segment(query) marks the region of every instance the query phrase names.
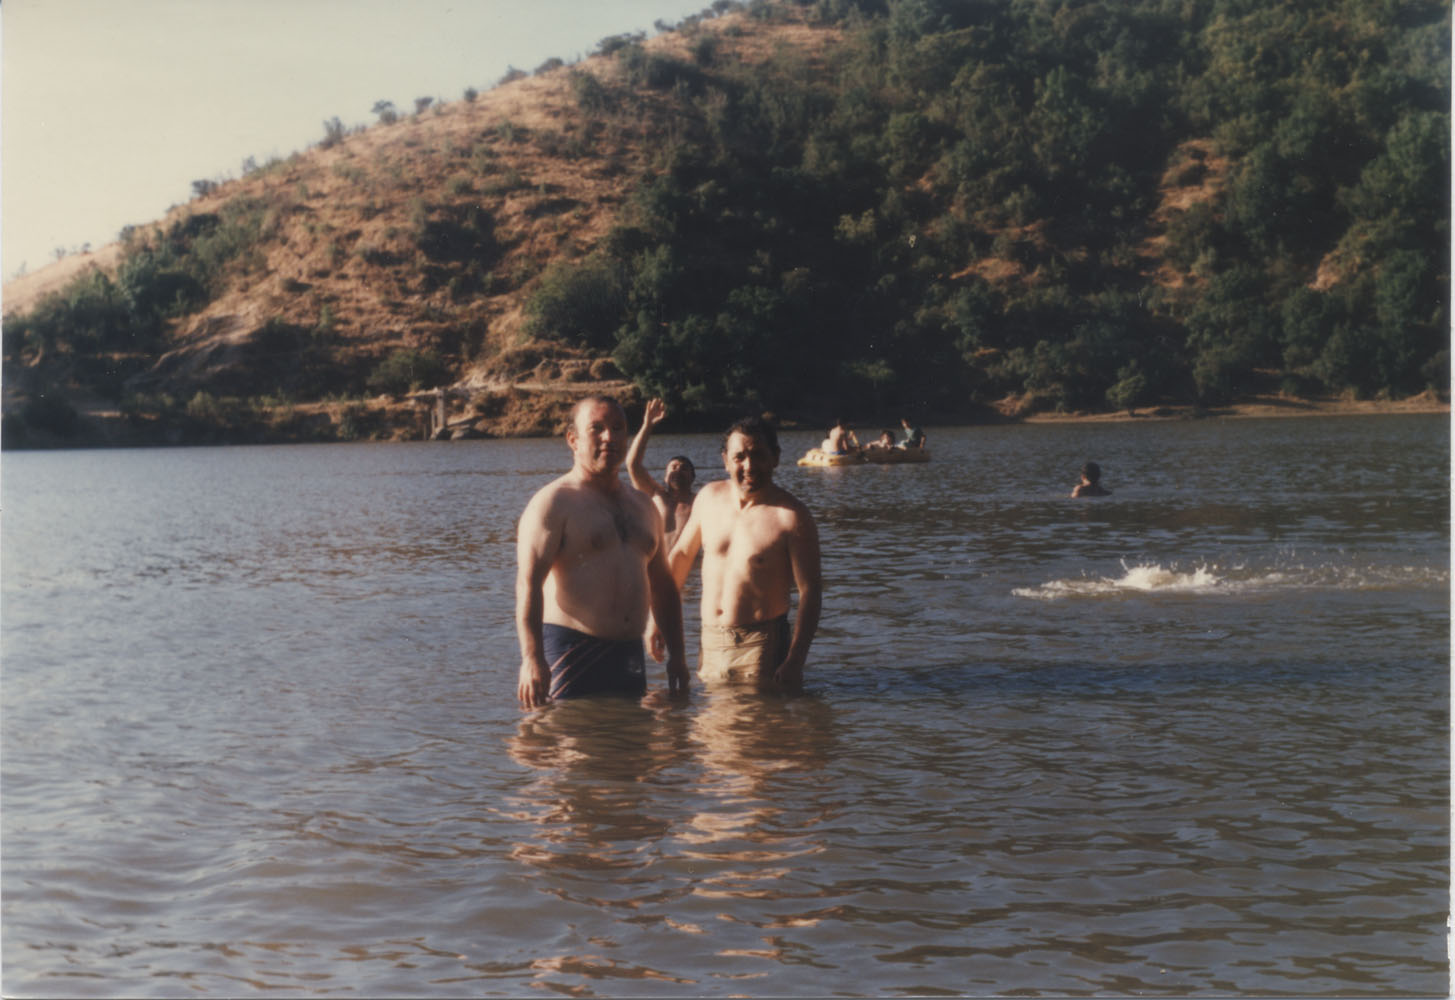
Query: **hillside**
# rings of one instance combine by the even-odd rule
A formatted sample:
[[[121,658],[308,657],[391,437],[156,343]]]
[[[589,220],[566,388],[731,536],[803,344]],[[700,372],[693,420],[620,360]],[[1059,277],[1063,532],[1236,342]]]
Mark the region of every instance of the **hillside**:
[[[1288,14],[1284,23],[1247,8],[1194,24],[1161,5],[1051,4],[1048,23],[1021,22],[978,5],[759,3],[717,17],[705,13],[657,37],[604,39],[597,54],[406,113],[384,107],[372,126],[347,130],[334,118],[319,146],[221,183],[198,182],[198,197],[92,255],[68,258],[5,286],[5,445],[485,436],[554,433],[573,398],[599,387],[633,402],[660,392],[689,425],[748,408],[816,423],[841,410],[861,420],[910,409],[932,420],[967,420],[1156,408],[1207,410],[1268,393],[1394,398],[1448,386],[1448,189],[1448,116],[1428,81],[1448,72],[1448,9],[1410,7],[1394,26]],[[1269,83],[1286,107],[1251,116],[1221,92],[1167,95],[1167,80],[1219,73],[1220,49],[1287,32],[1360,37],[1365,66],[1329,70],[1327,105],[1297,97],[1303,63]],[[1404,55],[1408,81],[1379,78],[1386,107],[1367,108],[1367,60]],[[1422,209],[1414,221],[1390,211],[1392,192]],[[1337,225],[1298,221],[1297,211],[1337,214]],[[1127,62],[1108,64],[1106,31]]]
[[[369,436],[412,438],[428,432],[437,402],[394,391],[324,403],[313,397],[343,392],[392,355],[411,351],[442,362],[424,390],[447,390],[450,424],[460,424],[465,410],[480,414],[481,434],[554,433],[564,407],[590,383],[628,397],[634,392],[606,360],[562,345],[536,342],[524,329],[524,305],[549,262],[579,258],[601,241],[642,174],[670,114],[649,91],[634,96],[635,121],[592,122],[572,95],[579,72],[610,82],[623,75],[616,60],[598,55],[574,67],[559,66],[353,134],[228,182],[172,211],[149,233],[132,234],[135,244],[231,214],[257,232],[246,256],[224,265],[219,294],[200,309],[168,321],[158,358],[126,377],[123,391],[187,401],[204,392],[216,407],[240,398],[264,398],[265,436],[331,436],[342,421],[364,426]],[[92,254],[72,256],[5,285],[6,319],[30,312],[92,268],[113,277],[126,250],[119,242]],[[120,407],[73,383],[64,388],[88,413],[111,421],[114,435],[147,439],[151,420],[123,420]],[[41,351],[7,366],[7,411],[15,410],[41,378],[54,377]],[[766,29],[734,36],[732,52],[742,59],[761,58]],[[307,384],[289,367],[303,355],[327,372],[324,385]],[[673,35],[644,42],[653,51],[682,49],[686,39]],[[782,40],[821,44],[811,32],[789,30]]]

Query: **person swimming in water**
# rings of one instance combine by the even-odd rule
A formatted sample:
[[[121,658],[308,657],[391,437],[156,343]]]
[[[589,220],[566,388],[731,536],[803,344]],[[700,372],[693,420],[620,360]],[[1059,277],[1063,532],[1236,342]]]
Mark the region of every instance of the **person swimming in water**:
[[[1101,470],[1097,462],[1089,461],[1082,466],[1080,482],[1072,489],[1071,498],[1109,496],[1111,492],[1100,485]]]
[[[628,449],[626,462],[629,478],[635,488],[650,497],[663,522],[667,551],[671,549],[690,514],[694,499],[695,467],[690,458],[682,455],[675,456],[668,461],[665,470],[665,483],[658,483],[645,468],[645,454],[647,443],[653,431],[666,417],[666,408],[663,400],[656,398],[646,404],[642,425]]]

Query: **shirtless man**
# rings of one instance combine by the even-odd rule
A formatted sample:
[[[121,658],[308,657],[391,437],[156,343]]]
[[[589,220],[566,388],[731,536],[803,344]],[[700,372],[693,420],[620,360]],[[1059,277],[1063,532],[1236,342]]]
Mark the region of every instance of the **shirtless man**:
[[[674,578],[680,588],[699,550],[703,551],[702,580],[702,661],[699,674],[705,681],[752,684],[762,690],[799,691],[805,662],[821,613],[820,549],[816,525],[807,507],[771,479],[781,456],[775,432],[762,419],[750,418],[734,423],[723,440],[722,453],[729,479],[708,484],[700,491],[689,518],[669,558]],[[790,632],[788,616],[791,588],[798,591],[798,617]]]
[[[836,418],[835,423],[820,446],[821,450],[832,455],[846,454],[859,450],[859,443],[855,434],[844,422],[842,418]]]
[[[628,435],[625,413],[614,400],[594,395],[577,403],[565,438],[574,458],[572,469],[534,494],[519,522],[516,624],[522,654],[517,693],[522,705],[531,709],[552,700],[608,692],[642,695],[646,687],[642,635],[650,609],[665,638],[668,656],[666,669],[670,693],[685,692],[688,684],[679,594],[669,569],[660,521],[647,498],[619,479]]]
[[[667,551],[671,550],[678,535],[688,519],[695,497],[692,486],[695,480],[695,467],[689,458],[679,455],[669,460],[665,470],[665,484],[660,484],[647,472],[644,461],[646,445],[653,430],[666,416],[665,403],[660,399],[652,399],[647,403],[641,428],[631,442],[626,461],[629,478],[636,489],[649,496],[663,521]]]

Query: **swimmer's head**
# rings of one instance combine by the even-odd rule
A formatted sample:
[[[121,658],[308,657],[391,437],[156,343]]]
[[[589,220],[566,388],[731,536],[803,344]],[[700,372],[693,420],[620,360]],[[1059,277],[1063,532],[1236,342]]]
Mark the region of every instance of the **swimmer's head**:
[[[678,455],[670,459],[666,465],[665,476],[669,486],[678,490],[685,490],[690,488],[695,479],[695,466],[689,457]]]
[[[738,433],[759,440],[772,454],[776,458],[780,457],[781,453],[775,430],[763,417],[753,416],[740,419],[727,429],[722,440],[721,450],[725,455],[728,450],[728,443],[733,434]]]

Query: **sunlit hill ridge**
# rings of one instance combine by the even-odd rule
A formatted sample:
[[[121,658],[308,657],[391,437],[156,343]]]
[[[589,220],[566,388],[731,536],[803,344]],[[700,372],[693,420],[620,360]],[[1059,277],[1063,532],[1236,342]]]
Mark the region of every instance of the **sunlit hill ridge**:
[[[751,409],[816,424],[839,413],[867,421],[907,411],[929,420],[1013,419],[1040,412],[1208,411],[1257,394],[1399,398],[1448,388],[1449,6],[1340,3],[1313,13],[1291,3],[1126,3],[760,2],[724,4],[649,38],[616,36],[574,66],[554,61],[459,98],[376,109],[367,128],[330,119],[318,146],[223,181],[197,181],[194,199],[93,254],[73,256],[5,285],[5,446],[387,439],[553,433],[581,392],[602,388],[634,404],[661,393],[685,428]]]

